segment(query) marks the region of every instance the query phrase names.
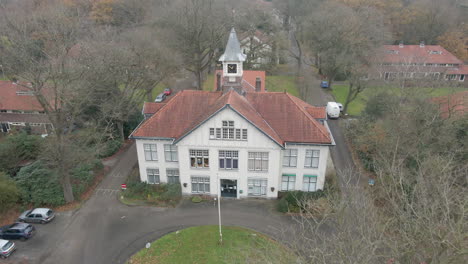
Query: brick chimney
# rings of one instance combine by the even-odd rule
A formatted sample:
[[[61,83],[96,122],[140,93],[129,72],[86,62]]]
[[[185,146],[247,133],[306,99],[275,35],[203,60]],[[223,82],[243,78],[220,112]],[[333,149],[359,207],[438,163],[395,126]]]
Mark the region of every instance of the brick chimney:
[[[258,77],[257,76],[255,86],[255,90],[256,92],[260,92],[261,90],[261,79],[262,78]]]
[[[221,73],[217,73],[216,76],[216,91],[221,91],[222,86],[221,83]]]

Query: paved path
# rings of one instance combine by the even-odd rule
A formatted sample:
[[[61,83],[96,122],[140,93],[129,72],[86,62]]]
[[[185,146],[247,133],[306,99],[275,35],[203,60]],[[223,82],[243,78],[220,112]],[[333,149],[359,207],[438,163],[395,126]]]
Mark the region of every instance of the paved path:
[[[28,250],[35,250],[35,258],[26,263],[44,263],[48,264],[65,263],[69,264],[108,263],[125,263],[131,255],[144,247],[146,243],[157,239],[165,234],[191,226],[217,224],[217,208],[213,202],[194,204],[189,201],[185,201],[178,207],[174,209],[169,209],[150,207],[131,207],[121,204],[118,199],[120,185],[136,163],[136,150],[134,145],[122,154],[115,166],[98,187],[92,197],[75,214],[63,215],[46,226],[49,230],[39,230],[38,235],[26,242],[22,257],[27,254]],[[247,227],[269,235],[278,237],[279,230],[284,230],[292,225],[292,219],[275,212],[271,207],[271,201],[263,200],[222,200],[222,211],[223,225],[233,225]],[[12,257],[12,263],[20,257],[16,252]],[[33,243],[40,237],[41,243]],[[58,233],[54,234],[54,228]]]

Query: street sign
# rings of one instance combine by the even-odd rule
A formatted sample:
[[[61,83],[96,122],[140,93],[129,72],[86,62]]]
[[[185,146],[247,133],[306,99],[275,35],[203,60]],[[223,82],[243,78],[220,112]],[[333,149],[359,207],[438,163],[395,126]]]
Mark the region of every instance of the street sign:
[[[126,190],[127,187],[126,184],[121,184],[121,186],[122,190]]]

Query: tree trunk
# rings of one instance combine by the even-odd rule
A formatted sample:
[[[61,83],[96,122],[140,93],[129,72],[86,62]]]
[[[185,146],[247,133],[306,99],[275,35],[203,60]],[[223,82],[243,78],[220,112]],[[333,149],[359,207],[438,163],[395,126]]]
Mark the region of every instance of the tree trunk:
[[[348,92],[345,103],[344,104],[343,109],[343,113],[346,114],[347,112],[347,111],[349,104],[352,100],[351,98],[352,98],[353,85],[354,84],[350,83],[348,88]]]
[[[119,137],[123,142],[125,139],[123,126],[123,122],[121,121],[117,121],[117,128],[119,133]]]
[[[146,97],[148,102],[152,102],[153,98],[152,100],[152,90],[147,90],[146,93]]]
[[[72,187],[69,174],[61,169],[60,168],[61,172],[59,173],[64,173],[60,176],[62,176],[62,189],[63,187],[64,198],[66,203],[70,203],[74,201],[74,196]]]
[[[203,74],[201,69],[199,70],[198,70],[196,74],[197,80],[197,89],[199,90],[203,90],[202,84],[203,80],[203,78],[202,74]]]

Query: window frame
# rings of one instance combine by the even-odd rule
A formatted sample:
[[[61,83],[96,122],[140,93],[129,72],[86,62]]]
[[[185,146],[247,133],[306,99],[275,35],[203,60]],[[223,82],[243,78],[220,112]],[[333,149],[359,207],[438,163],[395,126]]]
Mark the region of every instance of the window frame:
[[[268,179],[266,178],[248,178],[248,182],[247,183],[248,189],[247,194],[248,196],[259,197],[263,197],[267,195],[268,183]],[[254,188],[258,188],[259,192],[259,194],[256,192],[252,192],[257,189]]]
[[[264,172],[268,172],[269,162],[269,152],[253,151],[249,152],[248,153],[248,171]]]
[[[312,149],[306,149],[304,167],[307,168],[317,168],[319,167],[320,159],[320,150]],[[316,164],[314,167],[314,162],[316,159]],[[317,154],[317,156],[314,155]]]
[[[282,174],[281,179],[281,191],[292,191],[296,190],[295,183],[296,185],[296,174]],[[287,179],[286,181],[284,180]],[[286,187],[285,185],[286,182]]]
[[[209,150],[205,149],[190,149],[189,151],[190,163],[190,167],[196,169],[202,169],[209,168]],[[194,159],[194,162],[192,162],[192,159]]]
[[[210,181],[210,177],[206,176],[191,176],[190,180],[191,186],[191,193],[199,193],[204,194],[208,193],[209,194],[211,190]],[[204,187],[202,188],[203,190],[202,191],[200,190],[201,188],[199,187]],[[197,186],[197,188],[194,188],[194,186]],[[193,190],[196,189],[196,191]]]
[[[166,169],[167,183],[169,184],[173,184],[180,183],[180,173],[178,168],[168,168]],[[175,179],[177,180],[174,180]]]
[[[307,192],[313,192],[317,191],[317,187],[318,177],[315,175],[304,175],[303,178],[303,186],[302,191]],[[311,190],[311,184],[314,184],[314,190]],[[315,182],[311,181],[311,179],[315,179]],[[307,184],[307,188],[305,188],[306,184]],[[307,182],[306,181],[307,178]]]
[[[233,150],[219,150],[218,153],[219,169],[226,170],[238,170],[239,168],[239,151]],[[230,167],[228,167],[228,160],[230,164]],[[236,164],[236,167],[233,165]]]
[[[147,183],[150,184],[159,184],[161,183],[160,178],[160,173],[159,168],[146,168]],[[150,182],[150,176],[154,177],[154,182]],[[154,171],[154,172],[150,174],[150,171]],[[157,182],[156,180],[157,178]]]
[[[172,144],[164,144],[164,148],[165,160],[167,162],[178,162],[178,149],[176,145]]]
[[[284,149],[283,152],[283,167],[297,167],[298,153],[298,149]],[[293,157],[295,159],[295,163],[293,166],[291,161],[292,160]],[[292,154],[293,150],[295,153],[295,155]],[[286,163],[287,160],[287,165]]]
[[[158,161],[157,144],[149,143],[144,143],[143,146],[145,161]],[[154,149],[152,148],[154,145]],[[149,147],[149,149],[146,148]],[[148,156],[149,154],[149,158]]]

